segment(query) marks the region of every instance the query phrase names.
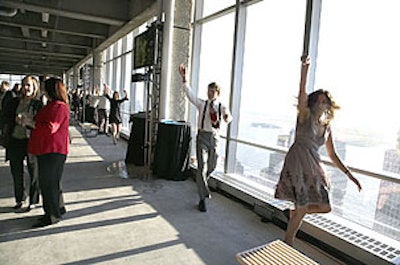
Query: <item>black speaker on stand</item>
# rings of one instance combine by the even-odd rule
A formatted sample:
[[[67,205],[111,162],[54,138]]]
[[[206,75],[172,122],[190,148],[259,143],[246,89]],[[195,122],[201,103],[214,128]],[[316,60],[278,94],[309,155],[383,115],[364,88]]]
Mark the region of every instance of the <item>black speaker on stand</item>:
[[[133,164],[139,166],[144,166],[145,136],[145,132],[146,112],[139,112],[131,115],[130,120],[132,123],[129,141],[125,161],[128,164]]]
[[[190,160],[191,127],[189,123],[177,121],[163,121],[158,124],[157,142],[155,148],[153,169],[153,173],[159,177],[171,180],[184,180],[188,178],[188,172]]]

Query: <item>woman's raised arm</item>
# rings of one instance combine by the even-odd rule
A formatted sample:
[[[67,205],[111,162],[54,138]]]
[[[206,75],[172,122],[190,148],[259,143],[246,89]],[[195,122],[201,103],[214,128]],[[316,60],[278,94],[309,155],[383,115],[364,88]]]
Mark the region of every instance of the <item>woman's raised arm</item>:
[[[299,118],[299,122],[303,122],[309,113],[309,110],[307,104],[308,98],[308,94],[306,93],[307,79],[308,75],[308,71],[310,64],[310,58],[307,56],[302,56],[301,59],[302,66],[301,69],[301,76],[299,88],[298,101]]]

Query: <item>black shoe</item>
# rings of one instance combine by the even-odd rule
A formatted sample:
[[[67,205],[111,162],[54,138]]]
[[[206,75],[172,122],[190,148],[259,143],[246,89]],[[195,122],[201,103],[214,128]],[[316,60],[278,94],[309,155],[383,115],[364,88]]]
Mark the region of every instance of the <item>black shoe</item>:
[[[44,217],[38,219],[40,220],[31,227],[36,228],[45,227],[47,226],[58,223],[60,221],[58,220],[51,221],[49,217],[48,216],[44,216]]]
[[[49,217],[47,215],[44,215],[38,218],[39,223],[40,222],[46,222],[44,221],[49,220]]]
[[[13,209],[20,209],[22,207],[23,203],[22,202],[18,202],[18,204],[17,202],[15,206],[13,206]]]
[[[201,201],[200,199],[198,206],[198,210],[202,212],[206,212],[207,211],[206,208],[205,200],[203,198]]]
[[[47,219],[49,218],[45,218],[41,220],[40,220],[31,227],[36,228],[38,228],[48,226],[52,224],[50,220]]]
[[[27,208],[26,207],[25,212],[29,212],[33,209],[41,207],[37,204],[29,204]]]
[[[66,208],[65,207],[61,207],[60,210],[60,214],[63,215],[66,213]]]

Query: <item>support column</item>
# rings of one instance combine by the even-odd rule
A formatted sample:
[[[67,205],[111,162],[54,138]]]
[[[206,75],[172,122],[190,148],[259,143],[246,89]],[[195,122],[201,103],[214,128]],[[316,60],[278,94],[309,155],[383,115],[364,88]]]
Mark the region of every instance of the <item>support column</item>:
[[[74,66],[73,69],[73,87],[75,90],[78,86],[79,70],[77,66]]]
[[[102,59],[102,52],[94,51],[93,54],[93,87],[99,87],[101,90],[102,88],[102,64],[103,66]]]
[[[191,41],[191,26],[190,24],[192,16],[192,0],[173,1],[162,1],[162,11],[165,15],[165,21],[163,31],[163,43],[162,66],[161,78],[160,101],[160,119],[185,120],[185,114],[186,102],[182,87],[182,81],[178,71],[178,67],[181,62],[188,66]]]

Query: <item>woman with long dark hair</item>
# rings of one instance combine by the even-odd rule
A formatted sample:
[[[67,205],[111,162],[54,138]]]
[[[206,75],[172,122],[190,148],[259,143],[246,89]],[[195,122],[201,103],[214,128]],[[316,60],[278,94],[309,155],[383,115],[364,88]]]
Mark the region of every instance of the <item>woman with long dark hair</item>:
[[[60,184],[67,155],[69,151],[69,143],[68,130],[70,117],[67,90],[61,79],[55,78],[51,78],[45,81],[44,92],[48,100],[47,105],[35,116],[34,126],[28,146],[28,152],[36,155],[38,159],[39,177],[39,181],[43,199],[43,207],[45,214],[33,227],[41,227],[53,224],[59,222],[62,216],[66,211],[64,205]]]

